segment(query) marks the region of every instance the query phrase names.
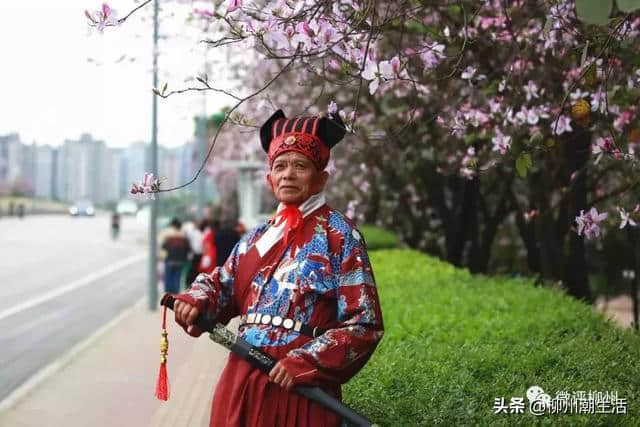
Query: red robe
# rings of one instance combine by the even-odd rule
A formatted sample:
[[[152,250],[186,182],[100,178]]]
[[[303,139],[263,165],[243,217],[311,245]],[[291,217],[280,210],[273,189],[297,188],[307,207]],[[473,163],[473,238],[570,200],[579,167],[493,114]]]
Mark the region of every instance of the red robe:
[[[294,376],[294,384],[314,384],[341,399],[340,385],[346,382],[361,369],[373,352],[383,334],[383,321],[373,274],[361,235],[346,217],[325,204],[303,218],[300,234],[284,248],[284,239],[260,256],[255,244],[274,222],[260,226],[244,236],[234,249],[226,263],[208,275],[200,275],[187,293],[182,294],[177,298],[192,303],[210,320],[226,324],[232,318],[241,314],[257,313],[277,315],[329,330],[317,338],[312,338],[294,331],[268,325],[246,325],[239,328],[240,336],[282,362],[287,371]],[[220,378],[213,398],[210,426],[339,426],[341,419],[331,411],[269,381],[268,376],[252,367],[238,356],[231,354]],[[202,331],[193,331],[191,335],[198,336]]]

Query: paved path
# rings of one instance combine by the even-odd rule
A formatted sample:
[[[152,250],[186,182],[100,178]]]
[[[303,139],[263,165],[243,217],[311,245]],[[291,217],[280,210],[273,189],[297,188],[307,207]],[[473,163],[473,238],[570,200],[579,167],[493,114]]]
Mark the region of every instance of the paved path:
[[[208,426],[210,403],[217,379],[226,361],[227,351],[211,341],[204,335],[198,339],[189,338],[174,322],[167,322],[170,341],[168,371],[171,387],[171,395],[168,402],[157,401],[154,394],[159,364],[159,350],[161,319],[159,311],[152,313],[147,310],[145,301],[141,300],[98,337],[65,359],[55,372],[10,407],[0,411],[0,425],[18,427],[34,426],[95,427],[119,425],[126,426],[195,426]]]

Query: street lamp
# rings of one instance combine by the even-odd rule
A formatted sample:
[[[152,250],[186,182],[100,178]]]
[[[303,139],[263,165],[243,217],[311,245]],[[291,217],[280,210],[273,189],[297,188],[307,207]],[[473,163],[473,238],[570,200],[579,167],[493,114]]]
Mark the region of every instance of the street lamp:
[[[157,281],[157,265],[157,217],[158,203],[157,199],[150,200],[149,245],[148,287],[149,295],[149,309],[155,312],[158,300]],[[157,97],[154,92],[152,95],[152,126],[151,151],[150,155],[151,159],[151,171],[157,178],[158,174],[158,169],[157,128]],[[153,7],[154,12],[153,19],[153,88],[157,88],[158,84],[158,0],[153,0]]]

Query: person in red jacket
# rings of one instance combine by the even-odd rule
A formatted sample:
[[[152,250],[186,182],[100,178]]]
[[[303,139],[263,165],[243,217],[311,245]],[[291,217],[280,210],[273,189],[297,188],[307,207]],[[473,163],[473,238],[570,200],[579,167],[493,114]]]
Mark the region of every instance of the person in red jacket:
[[[202,246],[202,258],[201,258],[198,270],[201,273],[212,273],[216,266],[217,256],[216,235],[217,221],[211,221],[206,227],[203,235]]]
[[[210,426],[339,426],[339,417],[331,411],[291,391],[296,384],[318,385],[336,398],[341,398],[341,386],[357,373],[367,362],[383,335],[383,321],[377,290],[364,239],[353,223],[343,214],[327,205],[323,190],[328,178],[327,167],[330,148],[344,136],[344,126],[338,117],[303,117],[288,119],[279,110],[262,127],[260,133],[262,145],[268,155],[269,167],[267,182],[280,204],[275,215],[268,223],[260,225],[242,237],[223,266],[217,268],[210,274],[200,274],[189,291],[178,296],[174,308],[176,321],[193,337],[202,333],[193,322],[202,313],[209,321],[227,324],[232,317],[240,316],[239,336],[279,361],[267,376],[236,354],[231,352],[213,397]]]

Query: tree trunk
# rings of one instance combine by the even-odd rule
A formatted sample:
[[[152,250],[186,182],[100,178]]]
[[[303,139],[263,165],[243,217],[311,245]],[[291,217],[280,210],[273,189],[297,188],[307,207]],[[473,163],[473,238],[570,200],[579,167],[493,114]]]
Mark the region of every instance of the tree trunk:
[[[579,299],[591,300],[588,277],[588,268],[585,251],[584,237],[570,231],[569,236],[569,250],[565,273],[565,282],[569,294]],[[591,142],[591,135],[588,131],[577,130],[566,141],[566,160],[569,167],[569,176],[585,167],[589,159]],[[568,221],[573,222],[574,217],[578,215],[581,210],[587,210],[587,174],[585,169],[582,174],[578,172],[570,189],[568,216]],[[560,217],[558,222],[564,220]]]
[[[628,235],[631,241],[631,245],[633,249],[633,270],[634,274],[631,283],[631,287],[630,291],[632,300],[633,318],[633,324],[637,333],[640,333],[639,315],[638,298],[638,282],[640,274],[640,264],[639,260],[640,254],[640,236],[638,236],[638,231],[629,227]]]
[[[470,181],[466,179],[461,184],[461,202],[458,209],[455,208],[456,203],[454,201],[454,207],[451,211],[451,226],[446,230],[447,260],[450,263],[457,266],[463,266],[463,260],[464,250],[470,234],[472,224],[471,215],[477,215],[473,210],[475,194],[477,190],[477,185],[472,184],[477,180],[477,177]]]

